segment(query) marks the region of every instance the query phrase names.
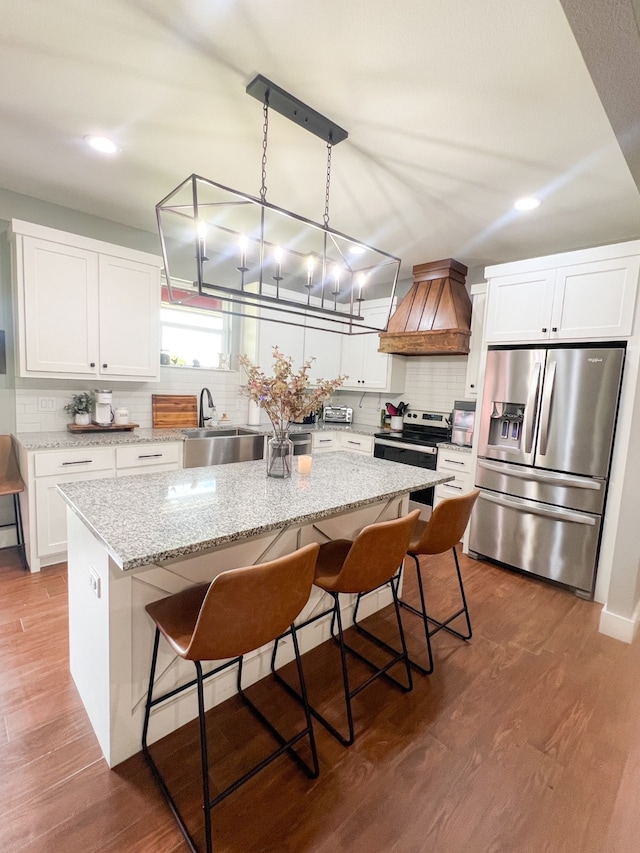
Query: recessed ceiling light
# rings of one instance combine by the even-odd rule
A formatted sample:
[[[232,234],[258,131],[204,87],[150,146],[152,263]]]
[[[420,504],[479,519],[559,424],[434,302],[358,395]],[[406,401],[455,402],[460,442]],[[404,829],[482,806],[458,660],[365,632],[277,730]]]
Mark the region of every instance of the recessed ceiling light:
[[[86,135],[83,140],[95,150],[105,154],[116,154],[119,150],[118,146],[111,140],[107,137],[95,135]]]
[[[365,253],[365,248],[361,246],[353,245],[349,247],[349,252],[354,255],[360,255]]]
[[[514,204],[515,208],[520,211],[528,211],[533,210],[540,206],[541,202],[538,198],[534,197],[524,197],[517,200]]]

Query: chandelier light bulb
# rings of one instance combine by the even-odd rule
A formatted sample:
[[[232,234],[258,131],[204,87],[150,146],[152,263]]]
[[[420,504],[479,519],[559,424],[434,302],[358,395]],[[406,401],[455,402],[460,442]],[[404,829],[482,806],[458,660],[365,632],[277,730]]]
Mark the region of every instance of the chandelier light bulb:
[[[275,278],[281,278],[281,265],[282,261],[283,251],[281,247],[277,246],[274,250],[275,268]]]
[[[207,234],[207,224],[203,221],[199,221],[197,225],[197,234],[200,239],[205,241]]]
[[[248,240],[246,235],[241,235],[238,242],[239,247],[240,251],[240,269],[246,268],[246,256],[248,245]]]

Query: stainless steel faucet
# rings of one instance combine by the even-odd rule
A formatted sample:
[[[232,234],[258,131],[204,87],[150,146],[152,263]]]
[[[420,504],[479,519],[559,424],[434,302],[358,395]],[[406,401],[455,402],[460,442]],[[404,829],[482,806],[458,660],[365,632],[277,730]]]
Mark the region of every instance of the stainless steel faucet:
[[[215,409],[213,399],[210,390],[205,387],[201,390],[200,397],[200,404],[199,423],[199,427],[202,428],[205,426],[205,421],[210,421],[211,417],[204,417],[203,401],[203,397],[206,393],[207,401],[207,405],[211,410]]]

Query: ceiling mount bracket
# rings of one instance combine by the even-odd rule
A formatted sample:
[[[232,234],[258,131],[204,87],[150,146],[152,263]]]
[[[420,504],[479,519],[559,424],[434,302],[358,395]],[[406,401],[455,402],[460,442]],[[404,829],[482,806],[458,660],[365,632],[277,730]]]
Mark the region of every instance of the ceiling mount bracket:
[[[267,101],[270,109],[274,110],[325,141],[334,145],[348,138],[348,132],[292,95],[263,76],[259,74],[246,86],[246,92],[263,103]]]

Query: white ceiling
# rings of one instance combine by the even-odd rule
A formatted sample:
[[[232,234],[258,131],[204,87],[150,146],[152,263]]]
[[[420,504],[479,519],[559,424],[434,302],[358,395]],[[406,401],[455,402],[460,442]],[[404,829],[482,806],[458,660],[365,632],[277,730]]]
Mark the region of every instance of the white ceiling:
[[[256,196],[260,190],[262,105],[245,93],[246,84],[259,72],[348,130],[349,139],[334,147],[330,226],[401,257],[404,277],[414,264],[450,257],[474,266],[640,237],[640,196],[559,0],[250,0],[0,0],[0,187],[153,232],[156,203],[192,172]],[[269,136],[268,201],[320,222],[323,214],[326,148],[322,141],[272,111]],[[122,147],[118,158],[105,159],[87,150],[81,139],[86,133],[107,133]],[[511,210],[515,198],[537,193],[544,205],[526,216]],[[612,6],[611,0],[584,0],[585,15],[592,6]],[[613,68],[613,55],[604,51],[600,63]]]

